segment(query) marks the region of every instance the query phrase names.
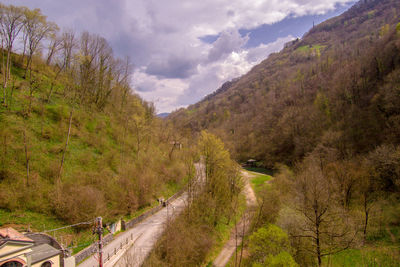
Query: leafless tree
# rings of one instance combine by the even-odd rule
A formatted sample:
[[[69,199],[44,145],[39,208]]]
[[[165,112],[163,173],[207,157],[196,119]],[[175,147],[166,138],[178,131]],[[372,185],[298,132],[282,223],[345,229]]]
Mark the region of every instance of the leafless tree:
[[[355,227],[352,227],[352,223],[343,206],[338,203],[338,199],[332,182],[325,174],[318,159],[310,158],[304,165],[297,176],[293,186],[293,190],[295,197],[292,203],[294,209],[299,216],[292,218],[296,221],[291,233],[292,238],[308,239],[309,246],[304,245],[302,249],[311,254],[316,258],[319,266],[322,266],[322,257],[339,252],[348,248],[354,240],[356,231]]]
[[[26,8],[18,7],[11,5],[7,6],[3,5],[0,5],[0,9],[1,13],[0,18],[0,29],[5,42],[7,53],[6,69],[2,71],[4,75],[4,80],[3,87],[4,93],[3,104],[6,100],[6,96],[5,89],[7,87],[7,83],[9,79],[11,66],[11,53],[13,48],[14,42],[16,38],[22,29],[24,25],[25,18],[25,12],[24,12]]]
[[[25,18],[24,29],[26,36],[28,47],[27,61],[24,76],[26,77],[28,70],[30,71],[32,60],[33,55],[37,50],[41,41],[45,38],[55,33],[59,29],[55,23],[47,21],[45,16],[41,14],[40,9],[36,9],[32,10],[26,9],[25,12]]]

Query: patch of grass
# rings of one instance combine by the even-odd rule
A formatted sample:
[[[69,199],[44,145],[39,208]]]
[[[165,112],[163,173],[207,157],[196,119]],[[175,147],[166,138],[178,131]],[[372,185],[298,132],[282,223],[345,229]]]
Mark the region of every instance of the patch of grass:
[[[326,46],[321,45],[317,44],[315,45],[307,45],[301,46],[296,49],[296,51],[298,51],[302,53],[314,52],[318,57],[321,55],[321,49],[325,48]]]
[[[310,49],[309,45],[303,45],[305,46],[301,46],[296,49],[298,51],[302,52],[306,52],[310,50]]]
[[[61,227],[66,225],[61,222],[54,217],[33,212],[27,211],[18,211],[10,212],[4,209],[0,209],[0,226],[5,227],[9,225],[19,231],[27,231],[29,226],[32,231],[36,231],[40,232],[47,229],[51,229]]]
[[[398,247],[365,247],[360,249],[349,249],[341,252],[337,254],[331,256],[324,259],[324,264],[335,267],[370,267],[375,266],[396,267],[400,266],[400,259],[398,253]]]
[[[254,175],[250,180],[251,185],[253,188],[256,194],[263,188],[267,181],[271,180],[272,178],[272,176],[264,174],[253,172],[248,172],[253,175]]]
[[[29,211],[17,211],[11,212],[0,208],[0,227],[11,227],[21,232],[25,232],[29,229],[33,232],[41,232],[66,226],[67,225],[53,216]],[[47,233],[55,238],[59,242],[72,248],[74,254],[93,243],[95,238],[90,227],[86,228],[67,228],[52,232]]]

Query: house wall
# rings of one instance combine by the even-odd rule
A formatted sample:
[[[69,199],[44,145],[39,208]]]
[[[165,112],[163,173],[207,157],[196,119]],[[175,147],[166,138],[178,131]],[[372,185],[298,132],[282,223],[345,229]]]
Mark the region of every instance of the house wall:
[[[57,256],[52,257],[36,263],[31,265],[33,267],[40,267],[44,262],[49,261],[52,263],[52,267],[59,267],[60,265],[60,255],[55,255]]]
[[[10,244],[6,243],[4,247],[0,249],[0,258],[3,255],[11,253],[14,251],[18,254],[21,254],[20,250],[27,246],[25,245]],[[29,247],[25,249],[28,249],[30,252],[30,248]],[[9,256],[10,255],[6,255],[7,259]]]
[[[76,265],[75,261],[75,257],[74,256],[70,256],[72,257],[64,258],[64,267],[75,267]]]
[[[0,250],[0,258],[0,262],[12,258],[17,257],[25,261],[26,262],[27,260],[25,256],[22,256],[26,253],[33,251],[28,247],[24,249],[23,249],[26,245],[7,244],[2,248]]]

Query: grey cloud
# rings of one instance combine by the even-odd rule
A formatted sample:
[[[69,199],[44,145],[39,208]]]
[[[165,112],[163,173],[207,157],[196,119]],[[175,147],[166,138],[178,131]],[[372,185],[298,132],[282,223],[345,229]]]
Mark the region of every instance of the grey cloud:
[[[163,78],[177,78],[182,79],[187,78],[197,73],[198,60],[194,59],[184,58],[182,54],[182,57],[174,56],[170,57],[167,59],[163,59],[151,62],[146,69],[146,73],[150,75],[154,75]]]
[[[179,106],[185,106],[193,103],[200,100],[213,91],[216,90],[221,81],[217,74],[221,71],[219,66],[211,66],[205,71],[207,72],[202,74],[194,77],[190,80],[190,85],[188,89],[177,99],[176,104]]]
[[[151,92],[156,91],[157,87],[155,82],[150,80],[146,80],[139,83],[134,86],[135,90],[139,92]]]
[[[228,10],[227,13],[228,18],[229,17],[233,17],[235,15],[235,11],[233,10]]]
[[[208,60],[212,62],[220,59],[224,56],[229,54],[232,52],[237,51],[245,45],[249,39],[249,36],[247,35],[243,37],[240,34],[237,30],[229,30],[231,31],[226,31],[222,32],[216,41],[212,44],[213,46],[209,52],[208,56]]]

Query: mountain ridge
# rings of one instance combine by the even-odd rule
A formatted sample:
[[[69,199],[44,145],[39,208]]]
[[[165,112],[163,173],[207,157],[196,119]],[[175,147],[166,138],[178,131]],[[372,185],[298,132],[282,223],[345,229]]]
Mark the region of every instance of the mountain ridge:
[[[339,127],[346,116],[336,117],[335,123],[327,124],[327,118],[319,117],[319,127],[299,130],[307,123],[296,114],[292,114],[292,119],[283,123],[278,122],[296,109],[314,113],[319,112],[311,107],[317,101],[328,101],[327,108],[337,108],[338,91],[353,87],[347,73],[341,71],[344,67],[358,77],[370,75],[363,89],[365,101],[371,104],[372,93],[367,88],[382,84],[382,79],[392,70],[396,68],[398,47],[395,40],[388,40],[396,37],[395,29],[399,22],[397,15],[400,9],[400,3],[392,0],[374,1],[360,1],[341,15],[330,19],[312,28],[298,41],[284,47],[281,52],[272,54],[237,80],[222,87],[196,104],[172,113],[169,117],[178,127],[189,129],[193,132],[207,129],[221,137],[237,160],[241,161],[254,157],[272,167],[277,162],[293,163],[314,149],[328,128]],[[383,50],[379,51],[374,47],[382,45],[386,40],[389,47],[393,47],[394,51],[385,51],[391,55],[383,55]],[[302,146],[294,137],[298,131],[307,143]],[[294,129],[266,130],[274,127],[285,128],[284,124],[293,124]],[[373,56],[382,58],[382,62],[374,62]],[[393,56],[393,64],[384,58]],[[260,142],[271,146],[260,148]],[[336,88],[339,83],[343,83],[343,88]],[[286,137],[284,141],[278,140],[282,136]],[[363,152],[357,148],[354,153]],[[326,128],[317,130],[321,126]],[[356,70],[351,65],[357,66]],[[378,69],[379,74],[374,73]]]

